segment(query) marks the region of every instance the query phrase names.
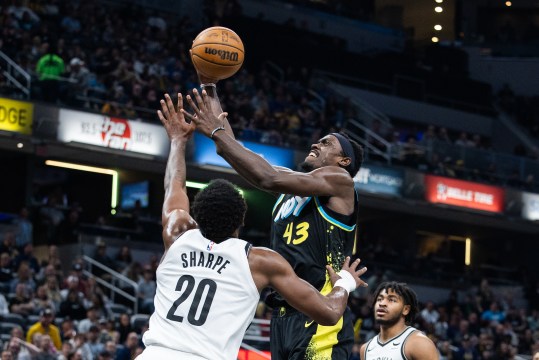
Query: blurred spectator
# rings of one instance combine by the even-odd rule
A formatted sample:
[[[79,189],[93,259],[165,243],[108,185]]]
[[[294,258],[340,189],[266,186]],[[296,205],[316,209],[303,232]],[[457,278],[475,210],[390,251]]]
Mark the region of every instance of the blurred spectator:
[[[505,313],[501,310],[497,301],[492,301],[488,310],[484,311],[481,316],[482,320],[490,322],[494,321],[495,322],[500,323],[505,320]]]
[[[130,332],[127,336],[127,338],[124,344],[124,347],[118,352],[116,360],[130,360],[134,358],[138,348],[139,348],[139,337],[137,333],[135,332]]]
[[[28,243],[33,243],[33,225],[30,219],[30,213],[28,208],[24,207],[19,211],[19,216],[15,219],[14,223],[17,227],[16,234],[16,246],[20,249]]]
[[[86,318],[83,319],[79,321],[78,326],[78,331],[81,333],[87,333],[90,329],[91,326],[99,326],[99,319],[97,310],[95,307],[91,306],[86,311]]]
[[[68,79],[69,81],[68,94],[70,98],[69,103],[74,106],[82,106],[84,100],[78,97],[83,97],[87,96],[87,91],[89,84],[90,76],[90,72],[86,66],[85,62],[77,57],[75,57],[70,60],[69,65]]]
[[[40,312],[40,320],[34,324],[30,326],[26,335],[27,342],[31,342],[33,335],[36,333],[44,334],[49,336],[57,350],[61,350],[62,344],[59,330],[57,326],[53,324],[54,317],[54,313],[52,309],[48,308],[44,309]]]
[[[458,359],[475,360],[480,360],[480,357],[471,340],[470,336],[467,334],[462,337],[462,340],[460,344],[459,349],[456,355],[457,360]]]
[[[104,344],[99,342],[99,327],[95,325],[91,325],[88,332],[86,334],[87,340],[83,346],[85,352],[91,354],[91,359],[97,359],[99,353],[104,350]]]
[[[133,261],[130,247],[126,245],[123,245],[119,250],[114,260],[115,262],[115,267],[118,269],[126,269],[132,262]]]
[[[12,259],[13,259],[18,255],[18,251],[16,247],[16,238],[15,234],[11,231],[6,231],[3,235],[3,239],[1,244],[0,245],[0,254],[3,253],[8,253],[11,258]]]
[[[63,97],[62,94],[60,78],[65,73],[65,66],[64,61],[60,56],[56,54],[56,50],[53,43],[48,44],[48,51],[38,61],[36,67],[36,71],[39,77],[39,87],[42,100],[49,102],[57,102],[57,100]]]
[[[111,269],[116,270],[115,264],[113,259],[107,254],[107,247],[104,241],[100,239],[96,245],[96,250],[94,256],[94,260]],[[109,273],[97,266],[93,266],[92,269],[94,275],[102,278],[106,280],[110,280],[111,276]]]
[[[133,330],[132,325],[131,327],[130,316],[125,313],[120,315],[119,322],[117,329],[119,333],[119,343],[122,344],[127,340],[128,334],[130,334]]]
[[[8,252],[4,252],[0,253],[0,283],[10,285],[14,278],[14,274],[13,270],[12,261],[10,256]]]
[[[421,311],[420,314],[421,318],[429,324],[435,324],[438,320],[440,315],[437,310],[436,310],[433,302],[428,300],[425,306]]]
[[[61,336],[63,344],[68,343],[72,343],[76,340],[75,339],[77,333],[74,321],[68,317],[65,317],[60,325]]]
[[[86,310],[80,297],[78,290],[74,289],[70,289],[67,294],[67,298],[60,303],[60,310],[59,315],[63,317],[68,317],[74,320],[83,320],[86,316]]]
[[[18,267],[17,270],[15,279],[11,283],[10,292],[15,292],[16,287],[20,284],[24,284],[31,293],[33,295],[36,289],[36,284],[33,278],[32,269],[27,261],[22,261]]]
[[[58,244],[74,244],[79,241],[80,223],[80,217],[78,209],[70,209],[66,218],[63,219],[58,226],[58,238],[59,236]]]
[[[28,264],[31,269],[32,276],[40,272],[40,266],[39,261],[34,254],[34,248],[31,242],[25,244],[21,251],[14,259],[14,268],[19,269],[21,264],[24,262]]]
[[[62,301],[62,298],[59,284],[58,277],[54,275],[48,275],[46,278],[45,283],[47,290],[48,296],[55,305],[55,310],[60,310],[60,305]]]
[[[140,280],[138,284],[138,292],[137,296],[139,300],[139,306],[140,312],[148,314],[152,314],[154,310],[154,298],[156,291],[156,283],[154,280],[154,272],[150,266],[145,266],[143,273],[143,279]]]
[[[37,288],[36,293],[34,299],[34,311],[39,313],[43,310],[48,309],[56,310],[57,309],[57,305],[49,298],[48,292],[47,285],[42,285]]]
[[[9,313],[9,306],[7,301],[5,297],[1,292],[0,294],[0,318],[1,316],[1,315],[5,315]]]
[[[71,291],[75,291],[79,299],[81,299],[81,300],[85,298],[85,294],[80,290],[79,283],[79,279],[76,275],[71,275],[67,277],[66,282],[66,288],[62,289],[60,292],[61,296],[63,300],[67,299],[68,296]]]
[[[57,360],[58,355],[58,351],[62,349],[56,349],[55,345],[52,340],[51,336],[47,334],[43,334],[41,337],[39,349],[40,348],[41,352],[37,355],[36,359],[39,360]]]

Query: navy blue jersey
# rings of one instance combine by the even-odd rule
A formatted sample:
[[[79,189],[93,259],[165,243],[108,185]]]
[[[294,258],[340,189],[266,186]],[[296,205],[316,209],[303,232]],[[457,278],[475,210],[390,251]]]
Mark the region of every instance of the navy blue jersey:
[[[283,256],[291,265],[298,276],[311,284],[325,295],[331,291],[331,285],[326,277],[326,265],[331,264],[336,272],[340,270],[346,256],[350,256],[354,245],[358,202],[356,193],[354,201],[354,212],[350,215],[342,215],[331,210],[324,205],[328,197],[304,197],[289,195],[280,195],[272,212],[271,248]],[[322,291],[325,286],[329,286],[329,291]]]

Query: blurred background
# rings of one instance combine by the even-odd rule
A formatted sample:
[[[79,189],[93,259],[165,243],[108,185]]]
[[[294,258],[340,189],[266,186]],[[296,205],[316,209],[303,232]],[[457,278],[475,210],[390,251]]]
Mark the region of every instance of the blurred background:
[[[238,139],[274,164],[292,168],[305,157],[311,144],[330,131],[344,131],[365,147],[365,163],[355,179],[361,202],[355,253],[369,269],[366,279],[373,290],[382,279],[406,281],[417,291],[423,312],[415,324],[435,341],[444,359],[528,359],[539,350],[539,42],[539,3],[534,0],[509,1],[493,0],[290,0],[120,1],[5,0],[0,5],[0,154],[2,170],[0,177],[0,291],[0,333],[4,348],[16,347],[13,337],[24,337],[45,306],[55,308],[55,321],[62,329],[62,346],[53,351],[47,341],[35,340],[41,356],[51,351],[53,358],[130,359],[141,349],[140,338],[153,307],[154,272],[162,253],[160,216],[168,140],[155,113],[164,94],[188,93],[199,84],[187,52],[195,36],[206,27],[217,25],[230,27],[242,38],[246,54],[243,68],[234,76],[218,83],[218,92]],[[271,211],[275,198],[248,185],[216,154],[212,142],[196,133],[188,153],[188,188],[191,199],[211,178],[226,178],[241,186],[249,208],[242,237],[256,245],[268,246]],[[247,333],[240,359],[266,358],[267,347],[269,310],[261,302],[257,318]],[[357,345],[375,334],[368,291],[357,290],[349,300],[356,317]],[[87,326],[70,335],[86,318],[96,329]]]

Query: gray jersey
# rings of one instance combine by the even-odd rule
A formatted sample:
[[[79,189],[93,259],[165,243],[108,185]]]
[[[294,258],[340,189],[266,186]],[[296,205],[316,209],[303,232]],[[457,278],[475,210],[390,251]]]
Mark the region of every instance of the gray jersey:
[[[367,360],[408,360],[404,352],[404,347],[408,337],[414,332],[419,330],[413,327],[407,327],[402,333],[384,343],[380,341],[379,335],[372,338],[367,344],[365,348],[364,359]]]
[[[160,356],[145,356],[140,358],[179,359],[236,359],[246,329],[253,319],[260,296],[252,277],[247,255],[250,244],[243,240],[232,238],[220,243],[215,243],[205,238],[198,229],[188,231],[177,239],[169,248],[156,272],[157,290],[154,300],[155,310],[149,321],[149,329],[144,333],[143,340],[149,352]],[[160,355],[168,351],[170,356]]]

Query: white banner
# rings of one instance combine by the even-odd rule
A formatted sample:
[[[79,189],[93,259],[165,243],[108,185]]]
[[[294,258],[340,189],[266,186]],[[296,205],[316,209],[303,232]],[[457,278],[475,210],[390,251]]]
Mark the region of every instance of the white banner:
[[[162,126],[154,125],[141,122],[71,110],[61,109],[59,115],[58,140],[64,142],[76,142],[129,151],[165,157],[168,157],[169,145],[169,140],[165,130]]]

